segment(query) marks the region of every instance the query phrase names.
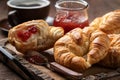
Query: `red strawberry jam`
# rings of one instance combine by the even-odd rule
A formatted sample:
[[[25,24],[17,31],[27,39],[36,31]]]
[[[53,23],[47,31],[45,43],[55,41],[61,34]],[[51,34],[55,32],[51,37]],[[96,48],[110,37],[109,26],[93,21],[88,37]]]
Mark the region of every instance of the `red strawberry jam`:
[[[42,58],[38,55],[34,55],[32,56],[26,57],[26,60],[30,62],[30,63],[37,64],[45,63],[46,62],[42,59],[44,58]]]
[[[19,31],[17,34],[17,35],[24,43],[31,35],[31,33],[26,30],[24,31]]]
[[[60,10],[58,13],[58,15],[57,13],[53,23],[54,26],[58,26],[62,27],[65,31],[65,33],[66,33],[75,28],[80,27],[78,28],[83,28],[89,25],[89,22],[87,16],[83,15],[82,14],[82,13],[74,11],[69,10],[71,11],[67,11],[65,12]]]
[[[28,40],[33,33],[34,35],[37,31],[37,29],[35,25],[31,25],[33,26],[28,26],[28,29],[24,30],[18,31],[17,36],[24,42]]]
[[[35,33],[37,32],[37,29],[35,25],[30,26],[28,27],[28,31],[34,34]]]

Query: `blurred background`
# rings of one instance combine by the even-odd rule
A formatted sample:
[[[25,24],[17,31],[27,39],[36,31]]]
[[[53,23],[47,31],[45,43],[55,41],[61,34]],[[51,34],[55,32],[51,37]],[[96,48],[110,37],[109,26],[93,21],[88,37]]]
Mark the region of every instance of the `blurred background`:
[[[101,16],[106,13],[113,10],[120,9],[120,0],[85,0],[89,3],[89,7],[88,12],[90,21],[91,21],[95,18]],[[5,19],[3,18],[7,18],[7,5],[6,4],[7,0],[0,0],[0,20]],[[51,7],[50,11],[49,16],[54,17],[55,15],[55,9],[54,5],[57,0],[49,0],[51,3]]]

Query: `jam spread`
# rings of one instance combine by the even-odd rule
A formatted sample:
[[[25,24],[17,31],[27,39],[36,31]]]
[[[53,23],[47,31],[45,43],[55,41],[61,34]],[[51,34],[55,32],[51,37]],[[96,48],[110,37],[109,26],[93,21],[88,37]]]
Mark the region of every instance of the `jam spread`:
[[[81,23],[69,22],[63,22],[65,21],[58,22],[54,21],[54,25],[56,26],[60,26],[63,27],[64,31],[65,29],[65,33],[66,33],[73,29],[78,27],[83,28],[84,28],[84,27],[89,25],[89,21],[87,20]]]
[[[73,11],[65,11],[67,12],[60,11],[59,13],[58,11],[58,15],[57,13],[53,23],[54,26],[58,26],[62,27],[65,31],[65,33],[66,33],[75,28],[80,27],[78,28],[83,28],[89,25],[89,23],[88,18],[83,15],[79,12]]]
[[[32,56],[26,57],[26,60],[30,62],[31,63],[36,64],[40,64],[45,63],[45,60],[41,57],[38,55],[34,55]]]
[[[33,25],[28,27],[28,31],[34,34],[38,31],[37,30],[36,26]]]
[[[35,25],[30,25],[32,26],[27,26],[29,27],[25,30],[18,31],[17,36],[24,42],[28,40],[33,33],[34,35],[37,31],[37,29]]]

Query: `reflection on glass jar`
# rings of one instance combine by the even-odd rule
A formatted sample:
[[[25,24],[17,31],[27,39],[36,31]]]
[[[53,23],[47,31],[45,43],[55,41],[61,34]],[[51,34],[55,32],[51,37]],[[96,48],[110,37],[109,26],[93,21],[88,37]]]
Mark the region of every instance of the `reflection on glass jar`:
[[[82,0],[61,0],[57,1],[55,5],[56,9],[56,13],[53,25],[55,26],[59,26],[64,28],[65,32],[65,33],[77,27],[83,28],[89,25],[88,16],[87,10],[88,8],[88,3],[86,1]]]

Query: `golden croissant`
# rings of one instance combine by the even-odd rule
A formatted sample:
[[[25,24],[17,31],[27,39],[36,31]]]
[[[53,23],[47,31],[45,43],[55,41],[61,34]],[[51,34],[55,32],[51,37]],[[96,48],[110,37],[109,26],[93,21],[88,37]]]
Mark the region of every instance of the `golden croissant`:
[[[79,28],[74,29],[66,34],[64,36],[57,40],[54,46],[54,57],[56,62],[73,70],[80,72],[87,69],[93,65],[93,64],[97,63],[104,58],[107,54],[109,47],[110,40],[109,39],[107,35],[103,32],[99,30],[93,31],[92,33],[91,28],[87,27],[89,28],[85,28],[88,30],[83,30]],[[88,33],[86,33],[87,31]],[[89,35],[87,34],[89,33]]]
[[[104,59],[99,62],[99,64],[104,66],[107,67],[115,68],[120,67],[120,10],[117,10],[109,12],[101,17],[99,17],[93,20],[90,25],[90,29],[93,30],[90,32],[94,32],[93,31],[98,29],[106,33],[110,39],[110,45],[107,55]]]
[[[103,60],[98,63],[103,66],[112,68],[116,68],[120,67],[120,34],[111,34],[109,35],[108,35],[110,39],[110,47],[108,51],[107,55]]]
[[[96,28],[97,29],[98,28],[102,31],[108,34],[120,34],[120,10],[114,10],[116,11],[112,11],[107,13],[101,17],[99,17],[93,20],[91,24],[89,25]]]
[[[54,44],[56,40],[63,36],[64,34],[64,30],[60,27],[49,26],[45,21],[41,20],[34,20],[26,22],[25,22],[16,26],[9,30],[8,37],[9,42],[16,47],[17,50],[23,53],[27,52],[28,51],[33,50],[42,51],[50,48],[53,47]]]

